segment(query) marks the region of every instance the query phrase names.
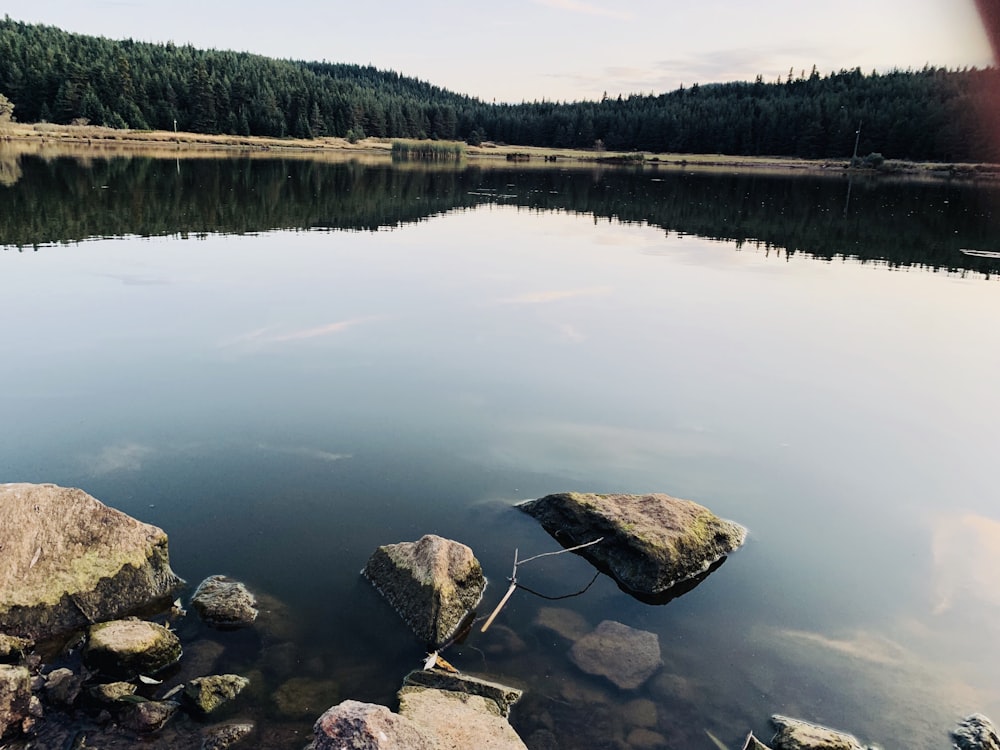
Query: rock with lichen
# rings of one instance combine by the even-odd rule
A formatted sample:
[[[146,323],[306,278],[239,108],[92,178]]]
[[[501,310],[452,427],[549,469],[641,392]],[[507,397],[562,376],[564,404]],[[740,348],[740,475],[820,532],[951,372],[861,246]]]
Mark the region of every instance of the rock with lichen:
[[[745,542],[746,529],[738,524],[720,518],[707,508],[691,501],[660,494],[598,494],[573,492],[556,494],[520,503],[517,507],[537,519],[545,529],[566,547],[579,545],[602,539],[599,543],[581,549],[579,553],[600,569],[606,571],[626,590],[640,597],[658,597],[685,582],[696,580]]]
[[[153,675],[174,664],[180,659],[182,652],[181,644],[175,633],[156,623],[134,619],[98,623],[90,628],[83,656],[87,664],[103,673],[117,677],[132,678],[138,675]]]
[[[256,598],[244,584],[222,575],[213,575],[201,582],[192,597],[191,603],[206,624],[221,629],[234,629],[251,626],[259,615]]]
[[[0,568],[0,632],[36,640],[87,627],[93,623],[113,619],[168,599],[183,582],[170,570],[166,535],[161,529],[139,521],[98,501],[82,490],[47,484],[0,484],[0,544],[5,562]]]
[[[206,714],[214,712],[222,706],[236,698],[249,684],[249,680],[239,675],[233,674],[203,676],[190,680],[186,685],[184,691],[186,696],[200,712]]]
[[[435,648],[453,635],[458,627],[475,608],[481,599],[486,583],[481,566],[469,546],[435,535],[425,535],[419,541],[380,546],[366,563],[363,574],[398,612],[419,638]]]

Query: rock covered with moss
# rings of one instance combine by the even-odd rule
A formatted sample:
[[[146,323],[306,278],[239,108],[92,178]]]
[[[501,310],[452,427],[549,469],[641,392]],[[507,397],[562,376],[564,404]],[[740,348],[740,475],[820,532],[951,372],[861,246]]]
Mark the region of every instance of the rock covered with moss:
[[[135,619],[99,623],[90,628],[83,658],[87,664],[105,674],[121,677],[132,678],[138,675],[153,675],[176,663],[180,658],[183,650],[177,635],[165,627],[156,623]]]
[[[146,524],[107,506],[80,489],[66,488],[51,484],[0,484],[0,547],[3,551],[4,565],[0,567],[0,633],[39,639],[87,627],[93,623],[116,618],[170,597],[183,582],[170,570],[166,533],[157,527]]]
[[[427,535],[416,541],[380,546],[366,563],[363,573],[398,612],[420,638],[433,647],[446,641],[481,600],[486,581],[481,566],[469,546],[435,535]]]
[[[584,544],[603,537],[601,542],[580,550],[580,554],[611,575],[623,588],[639,596],[654,597],[663,594],[679,584],[695,579],[742,545],[747,533],[745,528],[736,523],[722,519],[700,504],[663,494],[598,494],[573,492],[550,495],[518,504],[520,509],[539,520],[543,527],[566,547]]]

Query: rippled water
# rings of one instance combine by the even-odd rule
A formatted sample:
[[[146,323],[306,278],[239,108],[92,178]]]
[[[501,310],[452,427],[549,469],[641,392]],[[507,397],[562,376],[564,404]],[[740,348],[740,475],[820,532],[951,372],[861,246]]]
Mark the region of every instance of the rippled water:
[[[129,232],[113,165],[46,167],[27,160],[16,183],[0,189],[5,205],[67,211],[59,226],[84,227],[75,234],[38,226],[40,212],[0,236],[5,322],[0,332],[1,479],[73,485],[169,533],[173,568],[193,585],[208,574],[226,573],[281,602],[268,635],[207,633],[193,621],[180,624],[190,659],[252,676],[257,687],[237,711],[258,718],[267,746],[301,747],[315,717],[337,699],[392,702],[405,672],[422,664],[424,648],[358,574],[374,547],[437,533],[471,545],[491,581],[483,604],[487,613],[504,593],[516,547],[522,557],[558,547],[514,502],[558,491],[660,491],[696,500],[750,528],[748,544],[693,591],[661,607],[638,603],[601,575],[582,596],[551,602],[518,590],[491,630],[447,651],[454,666],[525,688],[511,721],[532,748],[555,738],[561,747],[715,747],[706,730],[734,748],[750,728],[767,738],[769,715],[778,712],[826,723],[887,747],[948,747],[947,732],[959,716],[974,711],[1000,716],[995,666],[1000,656],[1000,519],[995,478],[1000,432],[1000,294],[992,267],[916,259],[884,237],[886,221],[940,248],[950,218],[976,213],[960,241],[987,249],[993,192],[951,185],[855,184],[845,219],[843,182],[783,179],[710,231],[702,204],[765,189],[744,177],[684,178],[661,189],[668,174],[470,171],[448,175],[353,165],[290,166],[281,192],[248,165],[239,196],[203,179],[165,188],[189,164],[151,161],[151,181],[128,188],[143,217],[166,223]],[[544,625],[547,607],[594,627],[607,618],[658,634],[665,666],[641,688],[628,692],[579,671],[566,656],[572,642]],[[594,574],[583,559],[564,554],[523,567],[521,582],[553,597],[581,590]],[[812,192],[826,244],[784,248],[793,196]],[[253,212],[230,211],[227,195],[299,218],[256,227]],[[212,225],[178,207],[192,192],[205,214],[246,216],[247,226]],[[625,197],[653,191],[647,213],[679,207],[667,216],[631,217]],[[361,189],[371,218],[358,217],[352,202]],[[101,200],[115,210],[92,227]],[[40,191],[43,175],[69,192]],[[830,253],[839,226],[843,253]]]

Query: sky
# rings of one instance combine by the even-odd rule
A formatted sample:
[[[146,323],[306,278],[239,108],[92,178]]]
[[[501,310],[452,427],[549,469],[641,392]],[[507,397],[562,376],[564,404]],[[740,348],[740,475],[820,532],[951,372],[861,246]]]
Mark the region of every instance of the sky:
[[[261,1],[257,0],[5,0],[0,11],[15,20],[53,25],[69,31],[112,38],[244,51],[280,58],[370,64],[491,102],[570,101],[671,91],[682,85],[754,79],[759,73],[767,82],[816,68],[822,74],[859,67],[865,72],[923,68],[924,64],[954,68],[991,65],[991,51],[973,0],[840,0],[834,4],[794,0],[509,0],[503,3],[426,0],[420,3],[367,0],[311,2],[304,0]]]

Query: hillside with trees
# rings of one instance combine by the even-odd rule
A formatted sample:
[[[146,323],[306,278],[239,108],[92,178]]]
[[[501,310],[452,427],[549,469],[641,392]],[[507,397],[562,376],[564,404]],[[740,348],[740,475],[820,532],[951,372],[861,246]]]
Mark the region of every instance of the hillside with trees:
[[[1000,145],[990,124],[1000,122],[1000,71],[993,69],[948,70],[941,68],[866,74],[858,69],[829,73],[790,71],[782,80],[693,85],[658,95],[637,95],[571,103],[544,102],[492,104],[389,71],[358,65],[281,60],[245,53],[93,37],[66,32],[54,27],[21,23],[7,17],[0,22],[0,93],[12,102],[22,122],[86,123],[123,128],[308,138],[324,136],[460,139],[475,143],[487,140],[519,145],[665,152],[848,158],[857,147],[859,155],[877,151],[887,158],[935,161],[1000,161]]]

